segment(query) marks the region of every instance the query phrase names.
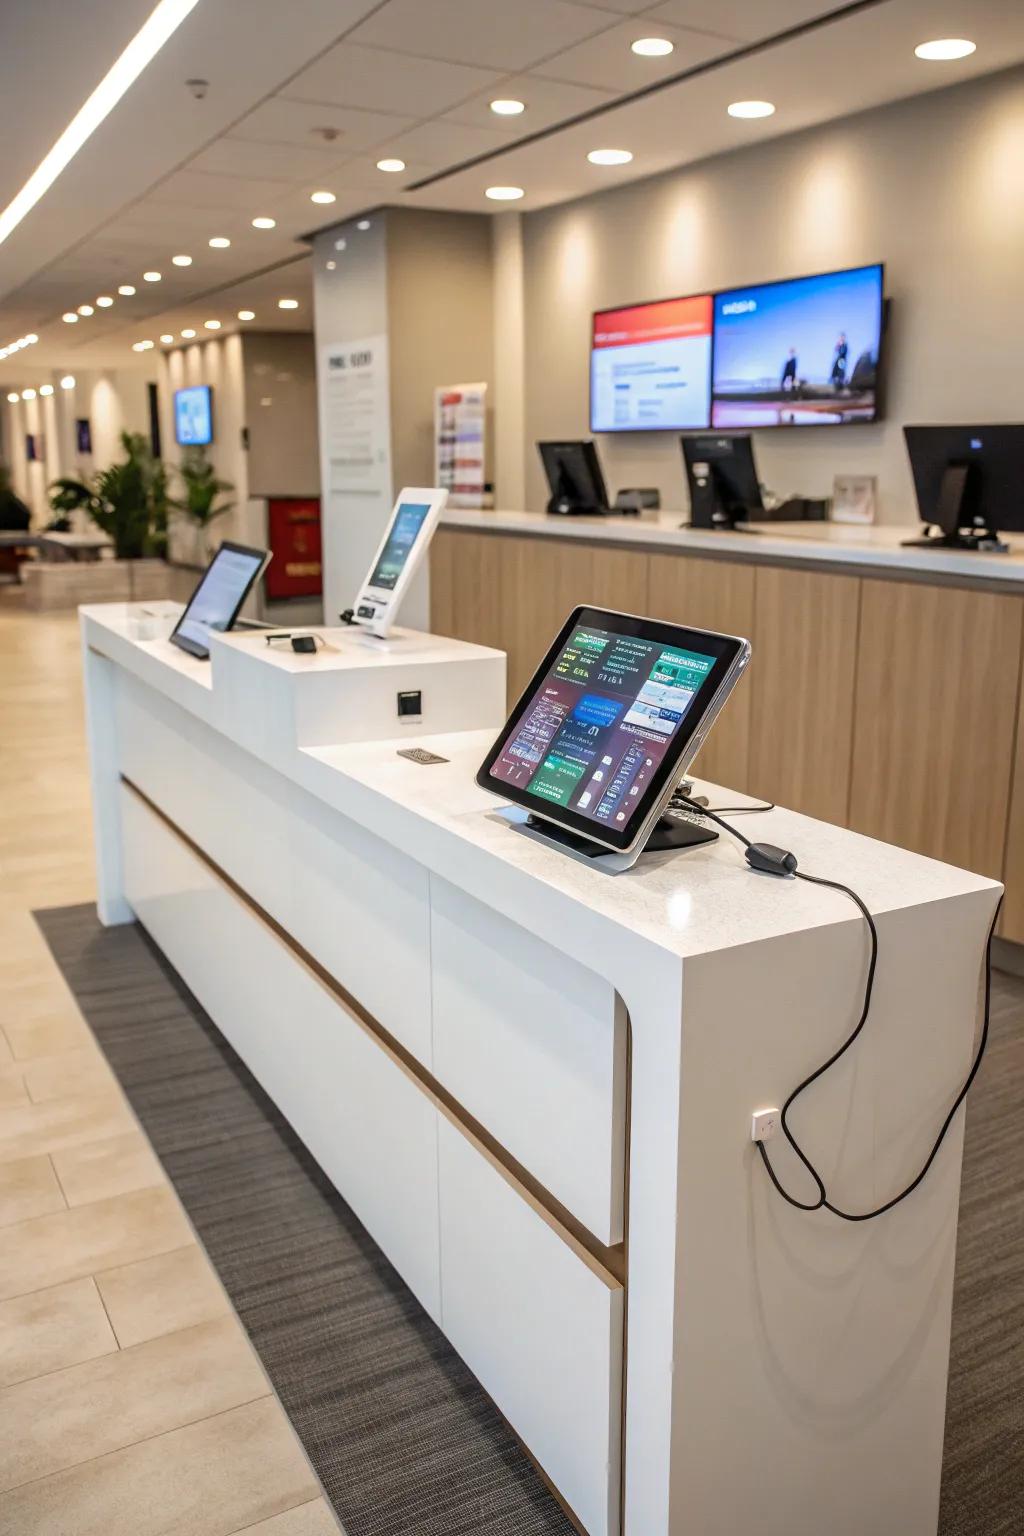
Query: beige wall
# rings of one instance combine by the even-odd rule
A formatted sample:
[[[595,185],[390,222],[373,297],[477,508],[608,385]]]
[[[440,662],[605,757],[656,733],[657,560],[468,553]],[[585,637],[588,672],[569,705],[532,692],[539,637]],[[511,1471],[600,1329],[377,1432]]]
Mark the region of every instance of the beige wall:
[[[528,505],[540,509],[546,496],[534,441],[542,437],[588,436],[588,351],[591,312],[597,308],[884,260],[893,308],[888,344],[886,421],[866,427],[798,429],[754,434],[760,478],[779,493],[828,494],[836,472],[878,474],[882,521],[911,522],[917,518],[901,434],[903,422],[1003,421],[1024,419],[1020,361],[1024,353],[1024,71],[1018,69],[524,217],[526,462]],[[599,445],[610,493],[625,485],[658,485],[669,508],[687,505],[677,434],[602,436]]]
[[[432,484],[434,475],[433,406],[436,386],[491,380],[493,367],[491,233],[489,218],[481,215],[391,209],[387,215],[387,276],[391,411],[392,465],[395,487]]]
[[[245,331],[243,337],[243,364],[245,395],[245,420],[249,429],[248,480],[250,496],[317,496],[321,492],[318,447],[315,349],[312,333]]]
[[[34,524],[43,525],[50,517],[48,486],[57,476],[86,476],[122,457],[121,432],[128,431],[149,434],[148,385],[152,376],[146,367],[105,370],[84,370],[71,368],[44,369],[21,366],[0,389],[0,454],[11,469],[15,491],[32,509]],[[6,398],[9,391],[31,386],[37,390],[43,383],[53,386],[53,395],[11,405]],[[91,427],[92,455],[78,454],[74,424],[78,418],[88,418]],[[42,435],[43,459],[30,463],[25,456],[25,440],[28,433]],[[77,379],[73,390],[61,390],[59,379],[69,372]]]

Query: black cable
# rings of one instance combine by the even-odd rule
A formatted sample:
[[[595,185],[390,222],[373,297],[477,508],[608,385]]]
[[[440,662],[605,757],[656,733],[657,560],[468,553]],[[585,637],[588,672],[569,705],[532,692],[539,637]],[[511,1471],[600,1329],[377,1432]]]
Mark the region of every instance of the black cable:
[[[878,935],[874,919],[865,902],[853,889],[840,882],[798,870],[792,855],[786,855],[793,868],[783,867],[781,860],[774,857],[783,851],[773,849],[770,865],[754,857],[767,846],[756,844],[723,819],[720,812],[695,803],[693,808],[715,822],[744,845],[751,865],[778,874],[791,873],[795,878],[834,890],[844,895],[856,905],[868,929],[870,941],[869,959],[861,1010],[855,1027],[835,1052],[790,1092],[781,1110],[780,1123],[787,1141],[810,1175],[818,1191],[818,1198],[813,1204],[798,1200],[785,1189],[775,1172],[763,1141],[756,1142],[764,1166],[776,1191],[793,1207],[809,1213],[824,1208],[839,1219],[852,1223],[868,1221],[880,1217],[914,1193],[927,1175],[943,1143],[957,1112],[969,1093],[982,1063],[989,1037],[991,1002],[992,947],[1002,901],[1001,895],[988,931],[985,952],[985,987],[982,1031],[977,1051],[968,1074],[948,1112],[932,1148],[917,1175],[904,1189],[880,1206],[867,1212],[847,1212],[830,1201],[822,1178],[795,1138],[788,1125],[788,1113],[798,1098],[833,1067],[850,1049],[863,1031],[869,1015],[878,960]]]

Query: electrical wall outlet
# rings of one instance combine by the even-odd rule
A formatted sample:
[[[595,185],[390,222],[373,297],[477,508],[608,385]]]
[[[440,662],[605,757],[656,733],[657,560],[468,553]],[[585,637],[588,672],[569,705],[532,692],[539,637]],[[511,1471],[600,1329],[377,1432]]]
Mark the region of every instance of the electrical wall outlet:
[[[756,1142],[763,1142],[773,1138],[777,1134],[780,1127],[780,1111],[776,1108],[765,1108],[754,1112],[752,1116],[751,1127],[751,1141]]]

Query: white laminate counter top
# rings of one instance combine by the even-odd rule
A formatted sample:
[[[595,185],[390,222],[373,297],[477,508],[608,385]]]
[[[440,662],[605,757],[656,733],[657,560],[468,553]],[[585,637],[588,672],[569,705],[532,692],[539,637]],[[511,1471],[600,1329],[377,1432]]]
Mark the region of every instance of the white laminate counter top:
[[[531,512],[448,509],[440,520],[443,527],[532,536],[587,540],[626,547],[715,554],[766,562],[782,561],[825,566],[851,566],[906,573],[918,578],[970,579],[1024,592],[1024,537],[1009,537],[1010,552],[1005,555],[903,547],[902,540],[919,536],[920,526],[866,526],[816,522],[758,524],[755,532],[703,530],[682,526],[686,513],[665,511],[638,516],[551,516]]]
[[[496,813],[509,803],[478,788],[474,776],[495,735],[488,730],[417,738],[416,742],[448,760],[427,769],[397,755],[408,739],[295,749],[283,742],[264,761],[295,784],[441,876],[539,933],[560,932],[570,948],[569,929],[593,964],[593,946],[613,949],[645,942],[678,957],[698,955],[859,918],[847,898],[806,883],[755,875],[744,863],[741,846],[724,832],[718,842],[687,852],[646,854],[632,870],[614,877],[520,834]],[[749,836],[795,850],[802,867],[852,884],[877,914],[995,888],[993,881],[787,810],[779,809],[736,822]],[[206,663],[194,659],[164,640],[138,640],[133,605],[108,604],[81,609],[86,644],[237,744],[232,725],[240,701],[220,695],[230,684]],[[702,785],[713,807],[751,803],[745,797],[712,785]]]

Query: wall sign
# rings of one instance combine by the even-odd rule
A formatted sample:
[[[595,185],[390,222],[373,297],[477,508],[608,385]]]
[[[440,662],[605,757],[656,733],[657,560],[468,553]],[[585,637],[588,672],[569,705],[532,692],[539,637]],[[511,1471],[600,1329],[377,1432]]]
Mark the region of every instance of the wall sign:
[[[442,387],[435,390],[435,485],[449,490],[449,506],[477,508],[483,506],[485,474],[486,383]]]

